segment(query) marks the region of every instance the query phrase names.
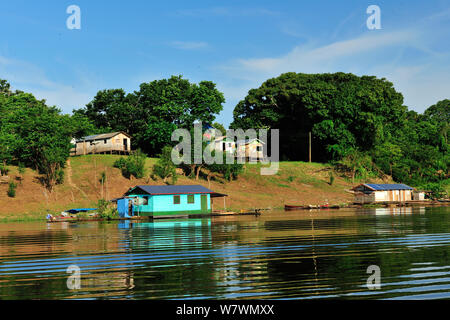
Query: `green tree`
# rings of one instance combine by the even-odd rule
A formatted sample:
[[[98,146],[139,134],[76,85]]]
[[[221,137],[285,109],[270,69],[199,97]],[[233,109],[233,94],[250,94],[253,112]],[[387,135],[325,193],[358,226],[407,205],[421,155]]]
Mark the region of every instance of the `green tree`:
[[[72,122],[69,115],[61,115],[60,110],[53,106],[47,106],[44,100],[38,100],[31,94],[18,91],[5,93],[8,86],[3,81],[0,96],[0,109],[2,113],[0,120],[0,139],[2,143],[0,150],[0,156],[3,163],[9,162],[22,163],[38,170],[42,177],[41,181],[51,191],[54,185],[61,182],[61,171],[69,155],[71,136],[73,132]]]
[[[106,131],[125,131],[133,137],[133,148],[140,148],[148,154],[153,155],[160,153],[161,149],[170,139],[171,130],[178,128],[191,128],[195,120],[200,120],[206,123],[212,123],[219,112],[223,109],[222,105],[225,101],[223,95],[212,81],[202,81],[197,84],[193,84],[179,76],[173,76],[168,79],[163,79],[141,84],[139,90],[132,93],[126,94],[123,89],[114,89],[99,91],[92,101],[83,108],[75,112],[86,116],[93,122],[96,127]]]
[[[234,109],[234,120],[230,127],[235,128],[269,128],[280,129],[280,159],[299,160],[308,160],[308,149],[307,145],[308,133],[312,132],[313,139],[312,150],[315,161],[325,161],[341,159],[348,151],[356,148],[362,151],[371,150],[376,144],[381,143],[388,137],[390,133],[403,123],[407,109],[403,104],[403,96],[394,89],[393,84],[384,79],[368,76],[359,77],[355,75],[342,73],[326,74],[306,74],[289,72],[265,81],[259,88],[250,90],[244,100],[240,101]]]
[[[170,183],[175,184],[177,180],[176,167],[172,161],[171,157],[172,147],[170,146],[166,146],[162,148],[162,152],[157,162],[153,167],[153,172],[162,179],[166,183],[168,178],[171,178],[172,182]]]
[[[226,136],[226,131],[225,127],[221,124],[217,122],[215,122],[211,125],[216,129],[219,130],[223,136]]]
[[[114,163],[114,167],[121,169],[122,175],[130,180],[132,176],[138,179],[143,178],[146,173],[145,165],[147,156],[139,149],[133,152],[132,152],[130,156],[120,158]]]

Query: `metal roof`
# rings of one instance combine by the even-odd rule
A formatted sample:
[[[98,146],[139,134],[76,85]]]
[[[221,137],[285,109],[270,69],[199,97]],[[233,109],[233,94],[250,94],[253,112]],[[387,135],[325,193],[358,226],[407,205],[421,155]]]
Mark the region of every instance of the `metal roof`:
[[[211,194],[215,192],[207,188],[200,185],[166,185],[162,186],[142,185],[138,185],[126,192],[126,194],[131,194],[134,189],[139,188],[145,192],[151,195],[164,194],[187,194],[197,193]]]
[[[108,139],[117,135],[121,133],[127,136],[127,137],[131,137],[129,135],[123,132],[114,132],[110,133],[106,133],[93,135],[87,136],[81,138],[76,140],[76,142],[88,141],[95,140],[99,140]]]
[[[377,191],[388,190],[413,190],[413,188],[404,184],[363,184],[366,186],[372,189]]]

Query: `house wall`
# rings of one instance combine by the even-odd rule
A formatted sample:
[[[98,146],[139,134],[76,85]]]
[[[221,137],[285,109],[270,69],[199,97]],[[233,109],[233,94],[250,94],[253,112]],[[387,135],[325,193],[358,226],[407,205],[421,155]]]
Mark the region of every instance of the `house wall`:
[[[393,201],[410,201],[412,198],[412,194],[411,190],[382,190],[378,191],[374,191],[370,193],[366,193],[360,192],[355,193],[355,202],[360,203],[382,202]]]
[[[388,192],[386,191],[376,191],[372,193],[374,194],[374,200],[375,202],[380,201],[388,201]]]
[[[217,152],[223,152],[223,146],[225,143],[225,151],[228,152],[233,153],[235,150],[235,143],[234,141],[222,140],[216,140],[218,141],[213,141],[205,148],[214,150]]]
[[[82,155],[92,153],[98,153],[116,151],[130,151],[131,139],[125,135],[120,133],[115,136],[107,139],[105,144],[105,139],[101,139],[90,141],[82,141],[76,143],[75,154],[78,155]],[[123,139],[127,139],[127,149],[125,149],[123,143]]]
[[[263,148],[263,144],[257,141],[251,141],[253,142],[243,145],[238,146],[237,155],[238,157],[242,157],[258,159],[262,159],[264,156]],[[258,147],[260,147],[261,151],[257,151]]]
[[[355,202],[358,203],[370,203],[375,202],[375,193],[368,194],[357,192],[359,193],[355,193]]]
[[[190,214],[194,214],[207,213],[211,212],[211,207],[210,194],[205,194],[207,197],[207,212],[202,212],[201,207],[201,194],[194,194],[194,203],[191,204],[187,202],[188,198],[188,194],[180,194],[180,204],[174,204],[174,195],[144,195],[130,194],[129,197],[140,197],[138,198],[148,197],[148,204],[146,205],[141,204],[133,206],[133,215],[146,216],[150,215],[154,216],[163,215],[176,215],[189,213]],[[142,200],[138,202],[142,203]]]
[[[425,200],[425,193],[423,192],[416,192],[414,193],[413,194],[413,199],[416,200]]]

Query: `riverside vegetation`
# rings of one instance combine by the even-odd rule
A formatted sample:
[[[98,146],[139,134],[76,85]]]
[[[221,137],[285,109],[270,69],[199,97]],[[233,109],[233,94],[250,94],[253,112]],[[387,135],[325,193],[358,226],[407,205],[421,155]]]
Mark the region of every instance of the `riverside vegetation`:
[[[258,166],[250,165],[193,166],[185,165],[177,169],[167,161],[167,149],[175,144],[170,139],[171,132],[177,128],[192,129],[195,120],[210,123],[223,132],[225,128],[220,123],[214,123],[216,115],[222,111],[225,99],[214,83],[207,81],[194,84],[178,75],[141,84],[139,90],[128,94],[122,89],[100,90],[89,104],[66,115],[55,106],[48,106],[45,100],[38,100],[32,94],[17,90],[13,91],[6,80],[0,80],[0,166],[2,189],[17,179],[21,183],[2,192],[0,199],[4,204],[0,210],[15,215],[33,211],[67,209],[66,205],[90,204],[114,194],[114,177],[119,171],[120,177],[134,185],[136,181],[150,183],[204,183],[226,192],[227,187],[248,179],[252,192],[240,191],[249,198],[271,197],[270,205],[279,205],[282,199],[258,188],[258,183],[272,184],[278,188],[297,188],[297,200],[309,179],[298,171],[318,165],[326,176],[319,179],[331,188],[341,187],[340,180],[345,181],[347,188],[359,181],[396,181],[433,192],[433,196],[441,197],[448,193],[450,157],[448,139],[450,99],[440,100],[420,114],[403,105],[403,97],[388,80],[369,76],[360,76],[344,73],[322,74],[304,74],[290,72],[266,81],[258,88],[249,90],[248,95],[235,106],[231,128],[269,128],[280,129],[280,156],[283,161],[278,176],[248,176]],[[71,159],[73,170],[68,178],[70,140],[85,135],[111,131],[123,131],[133,136],[132,149],[139,150],[127,159],[119,157],[94,157],[95,161],[89,168],[95,175],[87,188],[76,183],[77,177],[83,175],[76,166],[83,157]],[[309,131],[312,136],[312,152],[314,164],[303,164],[307,157]],[[341,190],[341,200],[345,200],[347,194]],[[34,192],[24,199],[21,195]],[[103,171],[103,182],[98,182]],[[100,195],[97,190],[101,184]]]

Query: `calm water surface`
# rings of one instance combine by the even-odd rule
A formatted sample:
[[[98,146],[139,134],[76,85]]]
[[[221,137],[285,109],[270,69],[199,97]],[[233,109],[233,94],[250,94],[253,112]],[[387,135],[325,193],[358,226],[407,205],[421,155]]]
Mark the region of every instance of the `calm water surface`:
[[[272,211],[257,217],[248,216],[171,220],[134,223],[130,222],[42,223],[20,223],[0,224],[0,299],[216,299],[312,299],[335,298],[358,299],[425,299],[450,298],[450,208],[445,207],[415,208],[303,211],[295,212]],[[366,285],[369,276],[366,272],[369,265],[378,265],[381,270],[381,289],[369,290]],[[81,270],[81,289],[68,290],[68,265],[78,265]]]

